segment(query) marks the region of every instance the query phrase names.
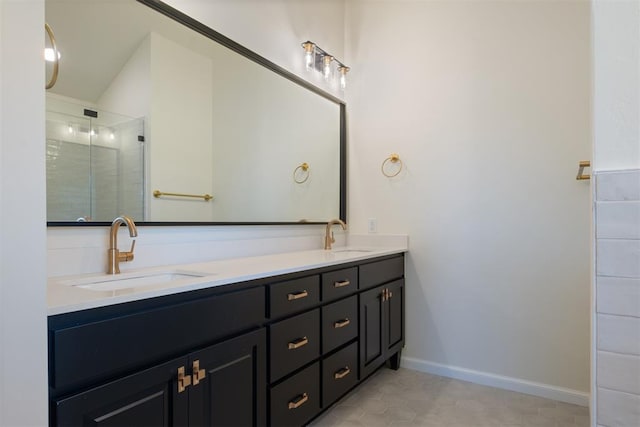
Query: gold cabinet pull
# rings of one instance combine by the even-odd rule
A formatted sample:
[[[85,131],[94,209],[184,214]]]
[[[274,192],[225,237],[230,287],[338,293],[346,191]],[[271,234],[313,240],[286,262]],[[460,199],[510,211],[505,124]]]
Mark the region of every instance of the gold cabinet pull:
[[[345,367],[334,373],[334,379],[341,379],[345,377],[350,374],[351,371],[349,367],[347,366],[345,366]]]
[[[206,373],[204,369],[200,369],[199,360],[197,360],[193,362],[193,369],[192,373],[193,379],[193,386],[198,385],[200,381],[204,379],[206,377]]]
[[[306,392],[301,395],[298,396],[293,400],[288,403],[288,409],[295,409],[299,407],[308,401],[308,395]]]
[[[191,385],[192,381],[192,377],[191,376],[186,374],[186,371],[184,366],[178,368],[178,376],[177,381],[178,389],[178,393],[181,393],[185,391],[187,387]]]
[[[308,338],[306,336],[293,341],[288,343],[288,350],[297,349],[305,345],[309,342]]]
[[[385,302],[387,299],[387,292],[388,290],[386,288],[382,290],[382,302]]]
[[[337,328],[342,328],[350,324],[350,320],[347,318],[334,322],[334,328],[339,329]]]
[[[290,301],[299,299],[307,297],[309,295],[307,290],[304,290],[299,292],[293,293],[289,293],[287,297],[288,300]]]
[[[387,300],[393,297],[393,293],[387,289]]]
[[[350,280],[345,280],[343,281],[338,281],[334,282],[334,288],[338,288],[350,285]]]

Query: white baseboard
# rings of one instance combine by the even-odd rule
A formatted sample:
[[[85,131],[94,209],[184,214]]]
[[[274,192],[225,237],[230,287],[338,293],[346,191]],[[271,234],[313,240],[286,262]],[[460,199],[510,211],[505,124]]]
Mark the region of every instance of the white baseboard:
[[[588,407],[590,400],[589,393],[582,392],[575,390],[509,377],[457,367],[427,361],[409,357],[401,357],[401,364],[402,367],[432,374],[508,390],[573,404]]]

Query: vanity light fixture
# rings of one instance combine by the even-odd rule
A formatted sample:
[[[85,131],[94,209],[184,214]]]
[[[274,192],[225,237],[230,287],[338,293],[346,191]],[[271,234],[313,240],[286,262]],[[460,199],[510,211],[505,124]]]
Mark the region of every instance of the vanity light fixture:
[[[339,77],[339,86],[343,91],[346,87],[346,74],[349,72],[350,68],[314,43],[315,42],[307,41],[301,44],[305,52],[305,67],[307,71],[315,71],[321,74],[325,81],[335,83],[336,73]]]

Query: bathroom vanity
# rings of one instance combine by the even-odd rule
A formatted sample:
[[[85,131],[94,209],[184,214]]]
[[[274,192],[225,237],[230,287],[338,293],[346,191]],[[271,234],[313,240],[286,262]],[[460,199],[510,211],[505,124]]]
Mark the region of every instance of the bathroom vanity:
[[[324,251],[314,251],[325,261],[286,273],[255,274],[236,281],[232,278],[209,280],[205,275],[197,285],[138,296],[119,296],[79,305],[70,310],[58,309],[48,319],[50,401],[50,426],[81,425],[104,426],[110,425],[163,426],[180,425],[259,426],[299,426],[307,423],[356,386],[385,362],[397,370],[404,341],[404,251],[335,256],[329,261]],[[295,255],[281,254],[270,257],[283,263]]]

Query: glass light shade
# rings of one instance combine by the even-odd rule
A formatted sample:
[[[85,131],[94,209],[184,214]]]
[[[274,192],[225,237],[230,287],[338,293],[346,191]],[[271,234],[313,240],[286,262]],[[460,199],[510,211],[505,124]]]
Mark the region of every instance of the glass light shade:
[[[332,71],[331,64],[333,57],[329,55],[327,55],[323,57],[323,76],[326,81],[329,81],[332,75]]]

